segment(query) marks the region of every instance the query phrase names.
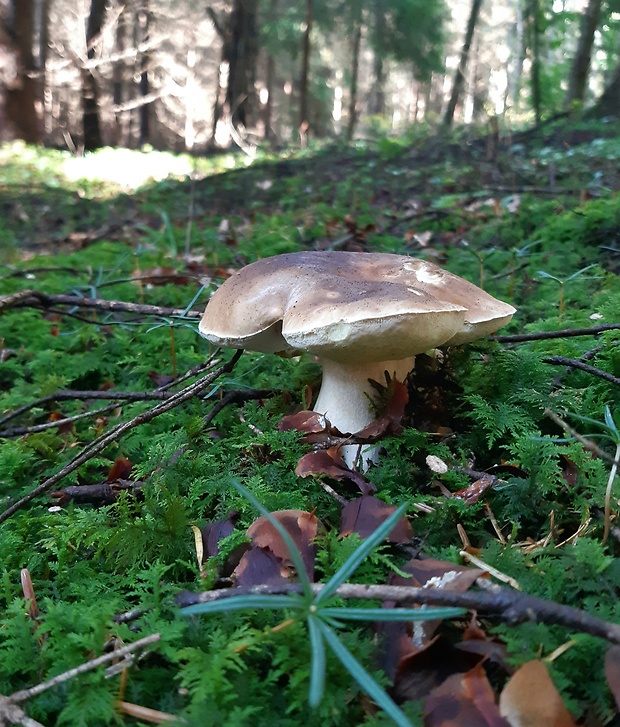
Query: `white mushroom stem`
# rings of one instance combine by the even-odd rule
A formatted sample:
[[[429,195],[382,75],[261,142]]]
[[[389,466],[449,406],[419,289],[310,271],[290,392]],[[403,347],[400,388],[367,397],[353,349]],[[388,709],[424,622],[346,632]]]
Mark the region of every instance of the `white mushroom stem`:
[[[376,392],[370,384],[369,379],[375,380],[381,384],[385,383],[385,371],[400,381],[404,381],[407,375],[414,367],[415,357],[409,357],[405,359],[365,363],[344,363],[322,358],[323,375],[321,388],[313,410],[325,415],[332,425],[343,432],[356,433],[372,422],[376,415],[372,403],[376,397]],[[378,446],[362,446],[361,469],[367,469],[369,462],[378,462]],[[352,467],[358,455],[360,445],[347,445],[342,447],[341,453],[348,466]]]

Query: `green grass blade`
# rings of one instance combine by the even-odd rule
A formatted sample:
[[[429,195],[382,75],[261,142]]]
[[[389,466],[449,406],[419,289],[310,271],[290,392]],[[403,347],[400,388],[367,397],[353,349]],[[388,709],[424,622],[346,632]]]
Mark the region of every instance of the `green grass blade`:
[[[232,480],[233,486],[264,516],[277,531],[284,541],[289,551],[289,554],[297,572],[297,575],[304,593],[309,599],[313,599],[313,594],[310,581],[307,574],[301,554],[292,538],[288,532],[271,514],[247,489],[243,487],[239,481],[234,478]]]
[[[326,665],[324,641],[318,623],[318,619],[314,614],[309,614],[307,619],[309,631],[311,651],[312,657],[309,696],[309,702],[310,706],[315,707],[321,702],[324,692]]]
[[[376,546],[382,542],[384,538],[388,535],[402,515],[406,512],[407,503],[402,503],[392,515],[383,523],[367,538],[362,543],[331,578],[316,597],[314,602],[318,604],[326,600],[335,593],[338,587],[344,583]]]
[[[359,685],[399,727],[414,727],[411,723],[389,696],[347,649],[335,633],[325,623],[319,622],[320,629],[325,640],[343,665]]]
[[[322,608],[319,613],[323,617],[347,620],[368,621],[421,621],[449,619],[462,616],[467,613],[466,609],[453,607],[439,608],[422,608],[418,609],[398,608],[342,608]]]
[[[185,615],[208,614],[213,613],[233,611],[245,609],[286,608],[299,608],[300,604],[300,600],[291,596],[281,595],[250,595],[244,595],[234,596],[206,603],[201,603],[186,607],[181,609],[181,613]]]

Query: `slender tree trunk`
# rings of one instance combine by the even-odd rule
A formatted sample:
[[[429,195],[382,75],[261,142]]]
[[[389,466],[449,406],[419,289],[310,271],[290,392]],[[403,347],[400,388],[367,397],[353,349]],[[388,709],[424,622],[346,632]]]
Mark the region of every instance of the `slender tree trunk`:
[[[528,8],[529,42],[532,55],[531,70],[531,80],[532,102],[537,125],[541,122],[542,114],[542,99],[541,78],[540,69],[541,65],[540,30],[540,13],[539,0],[529,0]]]
[[[584,101],[588,76],[591,62],[591,56],[595,33],[599,23],[602,0],[589,0],[581,19],[581,27],[577,50],[573,62],[569,80],[569,85],[565,104],[565,108],[569,110],[574,106],[581,106]]]
[[[150,13],[149,0],[139,0],[139,5],[136,19],[138,44],[143,44],[148,43],[150,31]],[[151,62],[151,55],[149,51],[145,51],[140,54],[139,65],[140,70],[139,83],[139,95],[144,101],[150,92],[149,73]],[[139,108],[139,145],[140,147],[148,143],[150,138],[150,103],[143,103]]]
[[[85,68],[82,72],[83,139],[84,150],[90,151],[103,147],[99,114],[99,94],[94,70]],[[95,59],[95,48],[99,41],[98,37],[101,32],[105,15],[106,0],[91,0],[89,16],[87,22],[86,34],[87,54],[88,59]]]
[[[266,77],[265,81],[267,96],[263,111],[264,134],[266,139],[270,141],[274,141],[275,135],[272,125],[273,102],[273,98],[275,83],[275,60],[272,53],[268,51],[266,62]],[[269,19],[271,23],[277,22],[278,6],[278,0],[271,0],[269,11]]]
[[[302,43],[302,61],[300,85],[300,133],[303,140],[306,136],[310,128],[309,115],[309,70],[311,46],[311,35],[313,23],[313,0],[306,0],[306,7],[305,28]]]
[[[385,36],[385,24],[384,5],[382,0],[375,0],[374,7],[374,20],[375,26],[374,30],[377,41],[377,46],[374,50],[373,67],[374,80],[372,90],[369,110],[371,114],[382,115],[385,113],[385,89],[384,58],[381,50]]]
[[[483,0],[472,0],[472,4],[468,21],[464,43],[462,49],[459,63],[454,80],[451,94],[447,109],[444,118],[444,125],[448,127],[452,125],[456,108],[461,95],[465,80],[465,73],[469,57],[470,50],[475,30]]]
[[[359,16],[355,18],[353,30],[352,56],[349,107],[347,130],[346,134],[348,143],[352,140],[354,135],[357,118],[358,77],[359,69],[359,60],[362,30],[361,5]]]
[[[127,19],[128,9],[125,0],[120,0],[118,4],[118,18],[114,36],[114,53],[120,56],[124,53],[127,43],[128,17]],[[113,103],[115,107],[120,107],[125,99],[126,69],[126,62],[122,58],[113,63],[112,74],[112,87]],[[127,144],[127,125],[125,121],[126,116],[120,111],[116,111],[114,119],[112,144],[123,146]]]
[[[37,62],[38,70],[38,79],[37,88],[38,106],[40,110],[41,122],[41,128],[46,135],[52,131],[49,115],[51,108],[51,91],[48,86],[47,79],[47,63],[50,37],[49,32],[49,21],[51,0],[39,0],[37,25],[39,29]]]
[[[6,49],[0,60],[0,83],[3,87],[4,102],[4,111],[0,111],[0,119],[5,116],[0,129],[0,134],[5,138],[19,138],[29,143],[39,143],[41,139],[40,122],[36,111],[37,93],[37,85],[33,52],[35,11],[34,0],[2,0],[0,22],[3,26],[0,30],[3,36],[0,40],[0,51]]]

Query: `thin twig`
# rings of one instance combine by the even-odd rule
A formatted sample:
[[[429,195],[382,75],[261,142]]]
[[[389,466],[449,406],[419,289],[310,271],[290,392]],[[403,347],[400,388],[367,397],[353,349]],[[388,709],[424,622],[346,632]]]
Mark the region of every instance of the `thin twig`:
[[[546,340],[591,335],[597,335],[605,331],[616,330],[620,330],[620,324],[605,324],[597,326],[585,328],[565,329],[557,331],[552,331],[532,333],[505,335],[495,335],[489,336],[489,340],[495,341],[499,343],[515,343],[542,340]]]
[[[12,438],[38,432],[45,431],[48,429],[61,427],[67,424],[98,415],[111,411],[118,407],[119,403],[109,404],[109,405],[77,414],[41,424],[14,428],[0,431],[0,438]]]
[[[85,673],[111,661],[121,658],[145,646],[155,643],[161,639],[160,633],[154,633],[131,644],[109,653],[91,660],[58,675],[47,681],[30,688],[18,691],[8,697],[9,702],[19,703],[36,696],[52,688],[81,674]]]
[[[224,373],[230,373],[244,351],[238,350],[229,362],[176,393],[151,409],[138,415],[129,421],[119,424],[97,438],[87,446],[58,472],[45,480],[23,497],[0,514],[0,524],[6,520],[36,497],[50,489],[68,474],[74,471],[128,431],[140,425],[148,422],[199,394]]]
[[[553,411],[548,408],[544,410],[544,415],[550,419],[560,427],[573,438],[581,443],[585,449],[589,451],[596,456],[606,461],[612,465],[618,464],[618,460],[603,450],[595,443],[582,435],[573,428]]]
[[[600,369],[594,367],[580,360],[557,356],[552,356],[543,358],[543,362],[549,364],[569,367],[572,369],[578,369],[590,374],[598,377],[617,385],[620,385],[620,378],[614,376]]]
[[[527,622],[537,622],[557,624],[605,639],[613,643],[620,644],[620,625],[604,621],[581,610],[489,583],[489,592],[472,591],[461,593],[440,589],[400,586],[352,584],[344,584],[337,589],[334,595],[347,599],[368,599],[394,602],[398,604],[417,604],[460,607],[494,615],[504,622],[512,625]],[[197,594],[184,594],[176,599],[182,607],[242,595],[301,593],[301,587],[297,584],[278,585],[263,585],[246,588],[220,589]],[[317,595],[322,589],[324,584],[312,584],[312,590]],[[478,579],[478,584],[486,590],[488,586],[483,579]]]

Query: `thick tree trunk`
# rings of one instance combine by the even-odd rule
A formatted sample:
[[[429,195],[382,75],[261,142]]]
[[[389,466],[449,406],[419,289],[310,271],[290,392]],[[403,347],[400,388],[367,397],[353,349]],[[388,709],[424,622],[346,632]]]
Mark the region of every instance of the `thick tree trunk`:
[[[33,50],[35,9],[33,0],[2,0],[0,7],[0,86],[2,86],[0,104],[0,134],[4,138],[19,138],[30,143],[39,143],[41,139],[40,122],[36,111],[37,93],[37,82],[34,74],[35,68]]]
[[[469,58],[470,50],[476,26],[483,0],[472,0],[472,4],[459,63],[454,80],[451,94],[447,109],[444,118],[444,125],[448,127],[452,125],[456,108],[461,95],[465,80],[465,73]]]
[[[84,69],[82,73],[83,136],[84,149],[90,151],[101,148],[103,144],[99,115],[99,93],[94,71],[90,69]],[[106,0],[91,0],[90,10],[86,30],[87,58],[95,59],[95,47],[99,42],[98,38],[102,30],[106,6]]]
[[[302,43],[302,62],[300,84],[300,132],[302,141],[306,138],[310,127],[309,116],[309,72],[311,45],[311,35],[313,23],[313,0],[306,0],[306,9],[305,28]]]
[[[358,77],[359,69],[359,60],[361,41],[362,27],[361,16],[355,19],[353,30],[351,73],[349,106],[347,130],[347,141],[351,141],[354,135],[357,118]]]
[[[612,116],[620,119],[620,63],[619,61],[608,84],[594,107],[589,111],[588,116],[593,117],[599,117]]]
[[[565,104],[565,108],[570,111],[573,106],[581,106],[584,101],[588,75],[590,70],[591,56],[595,33],[599,23],[602,0],[589,0],[581,20],[581,27],[577,50],[573,62],[569,79],[569,85]]]
[[[250,128],[256,125],[258,105],[255,88],[255,72],[258,54],[258,37],[257,20],[258,0],[236,0],[233,9],[231,20],[231,32],[229,76],[226,97],[226,103],[230,111],[232,124]]]

